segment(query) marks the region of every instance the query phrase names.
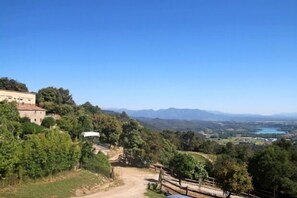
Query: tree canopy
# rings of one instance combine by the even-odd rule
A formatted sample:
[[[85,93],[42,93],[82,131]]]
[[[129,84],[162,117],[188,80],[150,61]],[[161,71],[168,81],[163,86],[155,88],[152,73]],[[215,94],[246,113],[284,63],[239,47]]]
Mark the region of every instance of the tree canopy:
[[[218,185],[223,189],[225,193],[228,193],[226,197],[230,197],[232,193],[236,193],[238,194],[243,192],[247,192],[253,190],[252,179],[249,174],[247,170],[247,165],[238,163],[233,159],[229,157],[223,158],[225,157],[218,158],[214,166],[215,172],[215,177],[217,180]]]
[[[180,185],[181,183],[181,179],[186,178],[191,178],[191,177],[194,172],[194,168],[195,170],[196,163],[193,157],[189,155],[180,153],[177,153],[171,160],[169,163],[169,165],[172,169],[173,173],[176,174],[176,175],[179,180]]]
[[[48,87],[39,90],[36,96],[36,101],[39,106],[43,107],[49,111],[47,112],[61,114],[65,114],[65,110],[67,112],[73,109],[70,107],[75,104],[75,103],[68,89],[58,88],[52,87]],[[67,106],[68,105],[69,105],[71,106]]]
[[[0,78],[0,89],[7,90],[23,92],[28,92],[28,89],[26,85],[27,84],[21,83],[13,79],[10,79],[6,77],[2,78]]]

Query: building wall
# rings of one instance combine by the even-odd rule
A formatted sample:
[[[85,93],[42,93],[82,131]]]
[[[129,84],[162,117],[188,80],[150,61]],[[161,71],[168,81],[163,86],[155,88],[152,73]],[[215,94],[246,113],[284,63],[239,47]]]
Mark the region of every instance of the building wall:
[[[30,118],[30,120],[31,122],[36,124],[41,125],[42,121],[45,117],[46,113],[46,111],[42,111],[38,110],[34,111],[35,110],[19,110],[20,117],[26,117]]]
[[[28,93],[18,92],[14,91],[0,90],[0,101],[7,100],[8,100],[8,102],[16,101],[18,103],[23,104],[21,103],[28,104],[35,104],[36,96],[36,95],[32,93]]]

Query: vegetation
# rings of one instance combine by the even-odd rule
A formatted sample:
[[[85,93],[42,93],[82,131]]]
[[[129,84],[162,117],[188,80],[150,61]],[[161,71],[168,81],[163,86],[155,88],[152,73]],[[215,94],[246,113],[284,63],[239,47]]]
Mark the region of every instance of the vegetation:
[[[79,188],[85,187],[89,188],[98,184],[102,182],[100,177],[96,176],[95,174],[88,171],[82,170],[83,171],[70,172],[66,172],[58,175],[53,178],[54,182],[44,182],[44,180],[39,180],[35,182],[26,182],[19,185],[0,190],[0,197],[5,198],[23,198],[27,197],[34,198],[38,198],[42,197],[47,198],[55,197],[58,198],[62,198],[73,197],[75,194],[75,190]]]
[[[73,109],[73,105],[75,105],[75,103],[68,89],[58,88],[60,89],[53,87],[48,87],[42,89],[38,91],[36,98],[36,101],[38,105],[46,109],[47,109],[48,113],[54,113],[62,115],[64,115],[72,111]]]
[[[296,146],[292,146],[290,142],[283,139],[282,140],[274,144],[267,147],[262,151],[255,154],[250,163],[250,172],[252,173],[255,187],[262,189],[266,189],[278,194],[281,197],[296,197],[297,195],[297,157],[297,150]]]
[[[238,163],[233,159],[229,157],[220,157],[216,162],[214,166],[214,174],[217,181],[217,184],[223,189],[226,194],[227,192],[227,197],[230,197],[232,193],[234,193],[238,194],[244,192],[248,192],[252,190],[253,190],[252,182],[252,178],[250,177],[248,172],[247,169],[247,165],[243,163],[243,164]]]
[[[86,169],[87,170],[97,173],[99,173],[107,177],[111,176],[110,175],[111,170],[111,166],[108,160],[107,156],[106,156],[102,153],[94,154],[91,143],[87,141],[84,141],[82,144],[82,149],[81,151],[82,153],[80,161],[82,165],[82,167]]]
[[[169,164],[169,167],[179,180],[179,184],[181,185],[181,180],[184,178],[196,179],[197,180],[202,179],[202,180],[206,178],[208,175],[207,171],[204,169],[204,165],[202,163],[198,162],[190,155],[181,153],[177,153],[171,160]]]
[[[164,198],[167,197],[163,194],[164,193],[157,190],[148,189],[146,193],[145,194],[147,197],[152,198]]]
[[[184,132],[165,130],[161,132],[151,131],[144,127],[137,121],[128,117],[126,113],[117,114],[109,112],[103,112],[99,107],[87,102],[82,105],[76,105],[68,89],[50,87],[39,90],[37,98],[38,104],[49,109],[49,113],[55,113],[60,115],[60,119],[56,121],[51,118],[46,118],[41,126],[30,123],[27,118],[20,118],[14,102],[10,103],[6,101],[0,102],[0,182],[9,181],[11,177],[21,181],[46,177],[52,178],[60,172],[71,170],[78,166],[109,177],[111,167],[106,157],[101,153],[95,155],[90,142],[81,139],[80,134],[84,131],[97,131],[101,133],[100,142],[108,143],[111,147],[116,146],[123,146],[124,150],[123,161],[132,166],[141,167],[147,167],[152,163],[159,162],[171,170],[179,179],[188,178],[200,180],[210,175],[216,177],[218,183],[228,194],[244,192],[254,189],[255,194],[260,190],[272,191],[280,197],[297,197],[297,145],[288,140],[282,139],[270,145],[257,145],[252,143],[236,144],[229,142],[223,144],[207,139],[204,135],[189,131]],[[249,123],[245,123],[243,127],[237,123],[217,123],[213,126],[209,125],[207,131],[221,130],[219,136],[232,135],[237,133],[231,130],[235,127],[243,131],[248,128]],[[210,163],[199,155],[193,154],[193,152],[201,152],[213,157]],[[177,150],[189,152],[190,155],[177,152]],[[13,83],[5,86],[14,87]],[[55,129],[49,129],[56,124]]]
[[[53,127],[56,123],[55,119],[51,117],[45,117],[42,121],[41,125],[47,128],[49,128]]]
[[[5,90],[17,91],[22,92],[28,92],[28,89],[26,85],[15,80],[7,78],[8,77],[3,77],[5,78],[0,78],[0,89]]]
[[[201,164],[205,164],[209,163],[209,160],[200,154],[196,152],[193,152],[185,151],[181,153],[185,153],[191,156],[198,162],[203,163]]]
[[[42,127],[30,122],[28,118],[24,118],[20,119],[19,114],[16,108],[16,103],[12,102],[2,101],[0,104],[0,182],[9,181],[10,179],[22,181],[29,179],[35,179],[47,177],[51,178],[55,175],[60,172],[71,170],[81,165],[87,169],[109,176],[110,169],[110,165],[106,157],[101,153],[97,155],[93,154],[91,147],[85,148],[79,139],[79,135],[83,130],[92,129],[92,115],[85,112],[84,107],[73,106],[72,110],[62,117],[61,125],[55,130],[49,128],[55,124],[55,120],[50,117],[43,120]],[[44,102],[50,102],[59,109],[61,105],[75,105],[68,90],[50,88],[40,91],[41,97],[39,99]],[[73,118],[75,125],[71,126],[72,123],[64,123],[65,117]],[[49,98],[50,94],[48,95],[43,93],[58,93],[58,95],[54,95],[53,98]],[[59,129],[66,129],[64,132]]]

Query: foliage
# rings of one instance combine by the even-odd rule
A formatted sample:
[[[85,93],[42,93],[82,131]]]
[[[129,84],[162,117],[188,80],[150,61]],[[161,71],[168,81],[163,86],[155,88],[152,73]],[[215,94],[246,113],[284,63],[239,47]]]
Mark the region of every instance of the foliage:
[[[142,147],[142,146],[144,142],[142,138],[141,139],[140,131],[134,129],[134,130],[125,132],[122,137],[123,137],[124,157],[128,164],[135,166],[140,167],[147,165],[148,165],[148,163],[145,158],[145,152]]]
[[[243,144],[236,145],[231,142],[228,142],[225,147],[222,148],[222,153],[230,156],[237,159],[237,160],[241,162],[245,162],[247,163],[252,157],[254,153],[253,152],[251,146],[247,145],[241,145]]]
[[[253,158],[250,163],[250,171],[253,177],[255,185],[258,188],[275,191],[281,195],[285,195],[289,197],[297,197],[296,185],[297,187],[297,164],[293,157],[296,152],[296,149],[291,148],[290,143],[281,140],[273,145],[267,147],[262,151],[256,154]]]
[[[16,103],[14,102],[9,102],[5,100],[0,102],[0,119],[1,121],[5,120],[14,121],[19,121],[19,115],[18,111],[16,107]]]
[[[180,185],[181,183],[181,179],[186,178],[191,178],[192,174],[193,174],[196,163],[193,157],[189,155],[180,153],[177,153],[172,159],[169,163],[169,166],[173,172],[177,177],[179,180]]]
[[[14,173],[19,162],[19,146],[20,142],[16,139],[13,136],[8,130],[3,127],[0,126],[0,180]]]
[[[102,153],[94,154],[94,150],[91,143],[88,141],[82,141],[81,144],[81,151],[80,162],[83,168],[84,168],[90,171],[102,174],[108,177],[110,176],[111,166],[109,162],[107,157]]]
[[[0,89],[5,90],[17,91],[22,92],[28,92],[28,90],[27,86],[23,83],[21,83],[15,80],[7,78],[8,77],[3,77],[5,78],[0,78]]]
[[[76,189],[83,187],[87,187],[91,188],[97,185],[102,182],[102,178],[99,177],[95,174],[91,172],[84,170],[79,170],[81,171],[64,172],[53,177],[53,182],[44,182],[44,179],[35,181],[30,183],[24,182],[16,186],[13,186],[13,191],[12,188],[1,189],[0,194],[0,198],[38,198],[42,197],[47,198],[51,197],[54,198],[68,198],[76,196],[74,193]]]
[[[36,96],[36,100],[38,105],[47,109],[49,113],[60,113],[65,114],[63,113],[68,112],[72,109],[68,106],[62,106],[65,105],[75,105],[75,103],[68,89],[58,88],[60,89],[53,87],[48,87],[40,90],[38,92]]]
[[[205,140],[207,141],[204,141],[200,147],[199,151],[204,152],[202,153],[212,154],[216,154],[221,153],[222,146],[217,143],[217,142],[209,140]]]
[[[57,124],[60,128],[61,129],[68,132],[70,135],[72,139],[77,138],[79,137],[80,133],[80,131],[78,131],[78,120],[76,116],[74,115],[69,115],[61,117],[62,118],[57,121]]]
[[[85,131],[89,131],[93,130],[93,126],[91,117],[88,115],[82,115],[78,117],[78,126],[77,131],[81,132],[80,133]]]
[[[225,156],[218,158],[214,166],[214,173],[217,180],[218,185],[222,188],[225,193],[229,192],[228,193],[227,197],[230,197],[232,193],[236,193],[238,194],[243,192],[247,192],[253,189],[252,183],[252,179],[249,175],[246,164],[241,164],[237,163],[234,159]]]
[[[0,125],[2,125],[4,127],[14,135],[17,136],[19,135],[21,130],[21,126],[19,122],[20,119],[19,114],[16,107],[16,103],[14,102],[7,102],[6,100],[0,102]]]
[[[97,114],[101,112],[101,109],[97,106],[98,105],[94,106],[89,102],[86,102],[80,106],[83,107],[87,113],[93,114]]]
[[[56,122],[54,118],[50,117],[45,117],[42,122],[41,125],[47,128],[50,128],[56,124]]]
[[[196,163],[193,173],[193,179],[199,180],[200,179],[204,180],[205,179],[208,177],[208,173],[205,168],[205,165],[199,162],[197,163]]]
[[[121,133],[122,133],[122,128],[121,124],[115,117],[102,114],[97,114],[93,116],[93,123],[94,129],[95,131],[99,131],[101,135],[100,138],[100,140],[111,145],[117,145],[119,141]]]
[[[27,135],[40,133],[44,131],[46,129],[42,126],[40,126],[34,123],[29,122],[25,122],[21,124],[22,131],[20,135],[21,138],[23,138]]]
[[[107,155],[106,157],[103,153],[99,152],[98,154],[91,157],[88,157],[84,159],[84,162],[82,166],[84,168],[87,170],[97,173],[99,173],[106,176],[106,177],[110,177],[111,170],[111,166],[108,160]]]
[[[23,145],[22,165],[27,175],[31,178],[36,178],[51,175],[61,171],[68,170],[72,169],[78,162],[79,158],[79,151],[76,147],[71,140],[69,135],[65,133],[53,130],[49,130],[45,133],[43,133],[30,135]]]
[[[167,139],[162,138],[161,141],[162,141],[162,145],[159,151],[160,152],[160,156],[159,159],[161,163],[165,166],[169,166],[170,161],[171,161],[176,154],[176,149],[175,145],[171,144]]]

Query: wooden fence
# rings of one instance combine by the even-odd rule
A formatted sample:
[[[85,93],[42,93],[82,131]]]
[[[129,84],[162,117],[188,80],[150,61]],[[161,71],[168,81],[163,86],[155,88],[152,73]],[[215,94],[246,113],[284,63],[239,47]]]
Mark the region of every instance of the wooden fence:
[[[167,192],[168,190],[172,195],[172,193],[185,195],[189,195],[193,197],[202,197],[202,195],[205,197],[221,197],[219,198],[225,197],[214,193],[210,193],[202,190],[200,188],[202,185],[205,189],[206,188],[217,190],[219,189],[217,185],[216,184],[215,178],[211,177],[207,177],[200,185],[199,181],[188,179],[186,179],[182,180],[183,184],[187,184],[193,187],[195,187],[195,189],[191,189],[191,188],[178,185],[178,179],[176,179],[169,169],[165,169],[160,166],[156,166],[152,165],[150,168],[155,171],[160,171],[161,174],[162,172],[161,178],[159,178],[159,182],[161,183],[161,187],[164,187],[163,191]],[[263,197],[264,198],[273,198],[275,197],[273,193],[266,191],[255,191],[253,194],[249,193],[245,193],[239,194],[244,197],[255,198]]]
[[[187,186],[182,186],[168,179],[164,178],[161,179],[160,188],[163,192],[164,191],[169,194],[179,194],[193,197],[206,198],[212,197],[217,198],[223,198],[223,196],[221,196],[211,193],[198,189],[193,189]]]

